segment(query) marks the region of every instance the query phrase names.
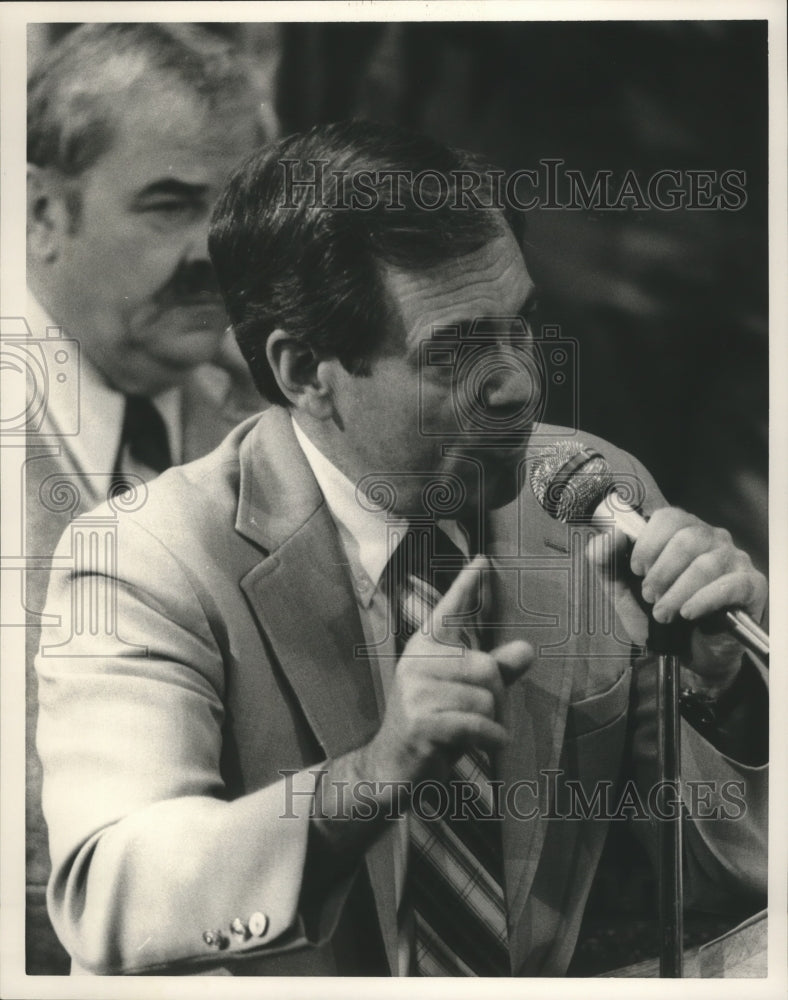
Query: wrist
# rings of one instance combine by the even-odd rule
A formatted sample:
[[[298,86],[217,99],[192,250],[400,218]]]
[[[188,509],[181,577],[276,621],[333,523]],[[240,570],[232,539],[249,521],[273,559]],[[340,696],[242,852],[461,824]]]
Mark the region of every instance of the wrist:
[[[385,819],[397,819],[408,805],[408,782],[387,778],[387,773],[377,767],[375,749],[370,743],[328,763],[316,787],[314,815],[316,824],[329,840],[337,839],[348,842],[356,840],[367,841],[371,835],[369,831],[377,831]]]
[[[687,666],[682,666],[680,678],[682,696],[686,692],[703,701],[715,702],[732,687],[740,673],[741,667],[740,661],[726,671],[713,674],[701,673]]]
[[[752,766],[760,766],[768,762],[768,695],[766,683],[748,656],[744,655],[732,682],[715,692],[715,697],[684,686],[684,675],[680,695],[681,715],[694,729],[717,749],[733,760]]]

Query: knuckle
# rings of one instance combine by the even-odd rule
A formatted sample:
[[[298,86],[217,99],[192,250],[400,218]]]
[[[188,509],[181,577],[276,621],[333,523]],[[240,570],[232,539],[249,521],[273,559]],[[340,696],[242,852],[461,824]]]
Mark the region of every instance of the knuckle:
[[[696,519],[681,508],[674,506],[668,506],[656,510],[651,516],[651,520],[657,527],[678,526],[689,523],[693,523]]]
[[[410,689],[414,686],[418,686],[422,679],[420,673],[417,668],[416,662],[410,657],[402,658],[397,667],[396,676],[403,688]]]
[[[469,665],[472,669],[474,677],[478,682],[486,685],[492,680],[497,672],[497,667],[494,659],[490,654],[478,651],[473,651],[469,661]]]
[[[752,569],[747,575],[751,589],[754,594],[766,594],[768,590],[768,582],[765,576],[757,570]]]
[[[693,524],[682,524],[676,531],[673,536],[673,542],[681,547],[688,548],[696,547],[700,539],[705,539],[703,533],[698,531],[698,526]]]
[[[755,578],[763,575],[754,569],[750,556],[744,551],[739,549],[735,549],[733,555],[733,563],[738,570],[749,573]]]
[[[472,735],[476,738],[483,736],[487,730],[487,720],[480,716],[475,716],[469,721],[469,726]]]
[[[653,526],[659,527],[664,523],[672,516],[676,509],[671,507],[664,507],[656,510],[650,515],[649,523]]]
[[[406,718],[412,721],[418,720],[422,715],[424,707],[423,700],[415,696],[411,693],[407,693],[402,699],[402,707]]]
[[[479,709],[482,714],[489,717],[493,716],[495,709],[495,699],[491,691],[483,689],[479,693]]]
[[[409,678],[409,682],[406,688],[404,696],[409,705],[418,710],[421,705],[428,703],[432,695],[434,686],[418,675],[414,675]]]
[[[694,561],[694,567],[696,571],[699,571],[705,575],[712,574],[718,574],[721,568],[724,568],[724,559],[718,551],[713,550],[704,552],[697,557]]]
[[[663,591],[670,580],[664,566],[658,563],[654,563],[648,571],[648,584],[654,590],[659,593]]]

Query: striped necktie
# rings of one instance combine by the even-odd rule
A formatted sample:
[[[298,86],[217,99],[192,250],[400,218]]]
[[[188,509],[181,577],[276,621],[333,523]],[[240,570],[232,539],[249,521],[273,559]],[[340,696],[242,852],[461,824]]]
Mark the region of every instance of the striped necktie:
[[[411,810],[408,889],[415,914],[415,972],[423,976],[507,976],[511,974],[503,883],[500,817],[490,784],[493,772],[485,752],[478,750],[463,754],[452,767],[446,789],[448,801],[436,782],[421,784],[418,809]],[[399,652],[413,632],[428,627],[434,608],[462,567],[465,558],[444,532],[429,524],[410,527],[391,560],[391,593],[398,595],[394,605],[395,636]],[[472,629],[465,629],[463,639],[469,647],[479,647]],[[457,782],[474,791],[472,802],[460,795]]]

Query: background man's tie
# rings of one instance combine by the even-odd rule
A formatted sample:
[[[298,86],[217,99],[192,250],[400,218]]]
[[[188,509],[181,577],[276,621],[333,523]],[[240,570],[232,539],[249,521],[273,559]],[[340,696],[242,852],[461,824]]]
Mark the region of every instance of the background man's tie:
[[[148,397],[131,395],[126,397],[126,402],[120,444],[116,463],[115,474],[122,482],[123,476],[121,466],[125,447],[133,460],[157,475],[172,465],[172,460],[167,429],[161,414]]]
[[[441,819],[423,819],[413,810],[409,816],[411,845],[408,866],[408,890],[414,907],[416,934],[415,965],[417,974],[427,976],[510,976],[506,911],[503,890],[500,818],[491,786],[492,768],[483,750],[464,754],[452,767],[447,785],[450,807]],[[464,556],[443,531],[430,524],[410,528],[390,560],[390,593],[397,596],[393,603],[395,636],[399,653],[416,630],[430,627],[432,612],[464,564]],[[422,785],[418,811],[424,816],[428,809],[441,813],[441,792],[434,783]],[[473,802],[467,802],[452,816],[454,802],[462,802],[460,796],[451,794],[455,782],[466,783],[474,789]],[[479,647],[473,628],[463,627],[460,631],[469,647]]]

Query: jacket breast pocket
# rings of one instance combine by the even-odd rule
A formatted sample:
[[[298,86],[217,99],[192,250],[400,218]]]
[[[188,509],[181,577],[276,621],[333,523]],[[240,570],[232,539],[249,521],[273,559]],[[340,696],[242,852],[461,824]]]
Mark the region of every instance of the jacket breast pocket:
[[[625,715],[629,699],[631,672],[629,665],[622,664],[622,671],[609,688],[569,704],[565,736],[565,740],[573,740],[588,736],[597,731],[605,728]]]
[[[559,766],[564,781],[573,781],[582,791],[586,802],[598,802],[600,808],[621,777],[627,725],[631,672],[628,666],[608,689],[569,705],[567,721]],[[576,789],[574,795],[580,794]]]

